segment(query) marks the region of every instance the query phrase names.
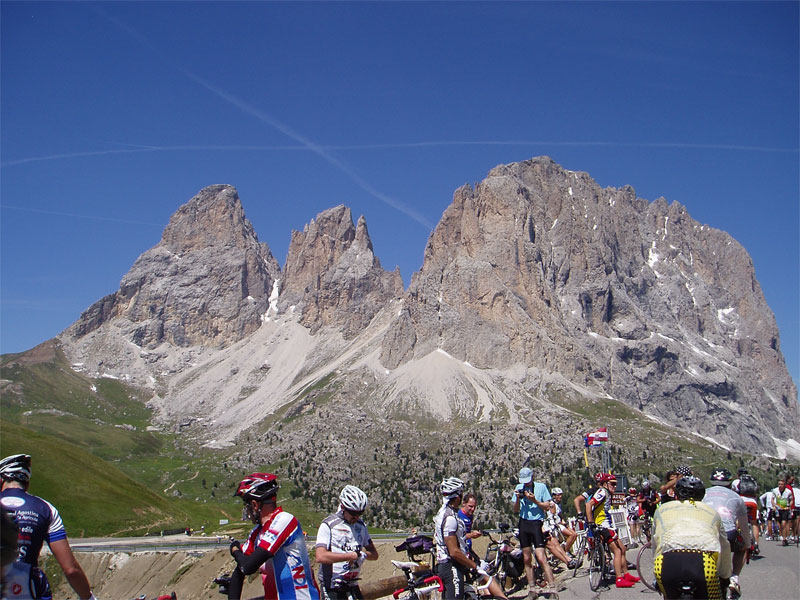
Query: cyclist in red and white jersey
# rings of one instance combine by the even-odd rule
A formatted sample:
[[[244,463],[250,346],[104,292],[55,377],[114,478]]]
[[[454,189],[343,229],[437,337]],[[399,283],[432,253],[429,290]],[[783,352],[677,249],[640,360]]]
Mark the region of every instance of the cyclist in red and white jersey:
[[[316,562],[320,565],[319,576],[323,600],[347,600],[351,596],[358,599],[363,598],[357,582],[363,562],[367,560],[378,560],[378,552],[361,517],[367,507],[368,499],[365,493],[356,486],[348,485],[342,489],[339,498],[339,510],[322,521],[317,534],[315,553]]]
[[[740,477],[738,488],[738,492],[744,501],[752,534],[752,543],[751,550],[752,554],[757,555],[760,553],[759,544],[759,537],[760,533],[758,517],[758,502],[756,498],[758,490],[758,485],[754,478],[745,472]]]
[[[277,494],[279,487],[276,476],[269,473],[253,473],[240,481],[235,495],[242,498],[248,515],[255,525],[244,544],[236,540],[231,541],[230,552],[238,566],[232,573],[228,590],[228,599],[240,600],[244,577],[261,570],[266,600],[320,600],[320,595],[311,568],[303,532],[298,519],[277,505]]]
[[[611,507],[611,499],[617,484],[616,477],[610,473],[602,474],[599,482],[600,486],[586,504],[587,519],[595,534],[602,536],[612,551],[616,576],[616,587],[621,588],[631,587],[641,579],[628,572],[625,546],[620,540],[608,514]]]
[[[37,567],[41,549],[46,542],[71,586],[81,599],[96,600],[87,577],[72,553],[59,511],[50,503],[27,492],[31,475],[31,455],[17,454],[4,458],[0,463],[0,476],[2,480],[0,503],[9,512],[19,531],[17,557],[5,577],[5,598],[16,600],[38,599],[46,600],[52,597],[46,575]]]

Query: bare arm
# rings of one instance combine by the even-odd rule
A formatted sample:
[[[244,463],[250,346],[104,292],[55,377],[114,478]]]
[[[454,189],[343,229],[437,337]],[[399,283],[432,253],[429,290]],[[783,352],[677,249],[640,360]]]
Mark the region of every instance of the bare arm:
[[[366,560],[373,561],[379,559],[379,554],[374,544],[371,539],[368,544],[362,548],[366,556]]]
[[[68,540],[66,538],[49,544],[50,549],[60,566],[68,582],[82,600],[87,600],[92,596],[91,587],[87,578],[79,563],[75,558],[70,547]]]
[[[476,569],[477,565],[462,552],[459,547],[457,537],[454,535],[444,536],[444,540],[450,557],[456,562],[471,569]]]

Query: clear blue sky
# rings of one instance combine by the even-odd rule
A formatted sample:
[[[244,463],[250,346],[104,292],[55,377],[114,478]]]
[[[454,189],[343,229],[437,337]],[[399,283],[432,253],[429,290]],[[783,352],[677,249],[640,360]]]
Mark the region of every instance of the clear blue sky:
[[[461,3],[163,3],[3,2],[1,17],[1,178],[0,351],[22,351],[61,332],[91,303],[118,289],[119,281],[140,254],[157,243],[170,215],[205,185],[228,182],[238,188],[247,217],[283,265],[292,229],[299,229],[322,210],[343,203],[366,217],[376,252],[386,269],[399,265],[406,283],[420,266],[426,240],[459,185],[480,181],[493,166],[545,154],[569,169],[589,172],[602,186],[632,185],[640,197],[681,202],[695,220],[729,232],[749,251],[768,302],[776,316],[791,375],[798,381],[800,227],[798,2],[636,3],[569,2]]]

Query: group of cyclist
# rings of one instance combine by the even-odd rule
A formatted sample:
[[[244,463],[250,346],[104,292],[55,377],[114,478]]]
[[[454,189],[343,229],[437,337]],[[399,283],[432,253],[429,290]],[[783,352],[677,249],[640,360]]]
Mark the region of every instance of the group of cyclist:
[[[646,481],[639,492],[629,489],[624,503],[633,520],[640,515],[652,517],[652,541],[656,581],[663,598],[676,598],[690,589],[695,598],[739,597],[739,578],[748,552],[756,548],[758,529],[755,479],[743,472],[735,482],[726,468],[714,469],[708,490],[686,465],[668,473],[659,495]],[[244,543],[232,539],[229,550],[236,564],[228,585],[228,598],[239,600],[246,575],[260,571],[266,600],[345,600],[363,598],[358,583],[362,563],[378,559],[378,552],[361,517],[368,506],[368,496],[356,486],[347,485],[340,491],[338,510],[321,522],[313,551],[319,571],[314,577],[303,531],[296,517],[277,505],[278,481],[273,473],[251,473],[238,484],[235,495],[244,501],[244,510],[254,526]],[[61,518],[53,505],[27,492],[31,471],[31,456],[18,453],[0,460],[4,525],[4,540],[11,527],[18,533],[15,560],[3,563],[3,598],[48,600],[51,596],[46,576],[38,567],[39,552],[46,540],[71,586],[82,600],[96,600],[87,578],[70,549]],[[558,592],[546,549],[573,569],[582,557],[571,557],[568,553],[578,534],[564,522],[561,501],[564,491],[534,480],[531,468],[521,468],[517,484],[509,499],[518,518],[518,534],[529,588],[528,599]],[[457,477],[446,477],[439,486],[442,502],[433,522],[437,572],[443,583],[445,600],[464,597],[465,584],[473,580],[490,580],[470,544],[481,533],[471,528],[477,498],[465,492],[465,483]],[[585,516],[587,528],[608,545],[612,555],[617,588],[633,587],[640,579],[629,572],[625,546],[610,516],[618,479],[611,473],[597,473],[594,487],[573,499],[577,514]],[[793,489],[782,480],[769,499],[779,511],[794,504]],[[491,580],[485,592],[505,599],[501,585]],[[534,575],[534,558],[538,563],[546,585],[538,587]],[[788,521],[786,513],[777,516],[782,526]]]

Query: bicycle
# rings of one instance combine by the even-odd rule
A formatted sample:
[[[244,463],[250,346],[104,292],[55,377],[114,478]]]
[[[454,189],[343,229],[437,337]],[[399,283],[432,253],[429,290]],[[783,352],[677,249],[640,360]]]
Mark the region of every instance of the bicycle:
[[[576,531],[578,537],[573,547],[574,548],[573,555],[576,561],[576,564],[573,570],[573,578],[577,576],[578,571],[583,564],[585,555],[587,554],[587,529],[581,529]]]
[[[412,561],[407,562],[392,560],[393,566],[403,571],[407,580],[406,586],[395,591],[392,595],[395,600],[420,600],[427,599],[432,592],[437,591],[441,594],[444,590],[443,583],[438,575],[433,574],[431,570],[427,569],[420,572],[414,572],[421,567],[420,563]]]
[[[513,593],[525,586],[527,582],[521,550],[515,548],[512,538],[514,534],[509,534],[509,524],[501,523],[497,525],[501,535],[501,539],[497,540],[488,532],[483,532],[490,540],[483,559],[487,564],[487,572],[497,578],[504,593],[509,594]]]
[[[654,559],[652,551],[652,543],[649,541],[642,545],[637,554],[636,563],[637,572],[643,584],[649,589],[653,591],[658,591],[654,570]],[[649,550],[651,552],[645,552]]]
[[[641,518],[638,540],[641,545],[644,545],[650,543],[652,535],[652,518],[647,512]]]
[[[613,560],[611,554],[610,549],[601,534],[595,535],[590,528],[587,532],[588,543],[590,547],[589,558],[589,583],[591,591],[597,591],[600,587],[609,577],[613,569]]]

